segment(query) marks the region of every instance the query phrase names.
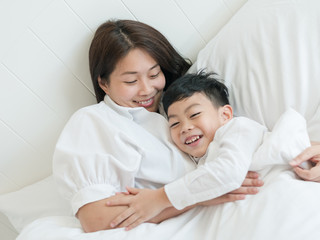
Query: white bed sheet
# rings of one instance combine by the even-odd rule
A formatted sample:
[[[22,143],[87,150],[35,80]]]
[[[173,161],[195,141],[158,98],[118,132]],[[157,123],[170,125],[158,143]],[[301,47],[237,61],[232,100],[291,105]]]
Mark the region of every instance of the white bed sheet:
[[[77,240],[81,239],[86,240],[93,239],[97,240],[108,239],[128,239],[132,240],[139,239],[151,239],[156,240],[173,239],[190,239],[231,240],[235,239],[242,240],[254,239],[259,240],[281,240],[285,239],[296,240],[313,240],[320,239],[320,229],[319,225],[320,221],[320,206],[319,202],[320,198],[320,184],[312,182],[305,182],[296,178],[292,171],[278,166],[273,169],[265,178],[265,185],[261,190],[259,194],[254,196],[247,196],[246,200],[226,204],[212,207],[207,207],[205,211],[202,207],[198,207],[183,214],[175,218],[165,221],[158,225],[145,223],[130,231],[125,231],[124,229],[106,230],[93,233],[84,233],[81,228],[79,221],[74,217],[67,216],[51,217],[47,217],[39,219],[30,224],[22,231],[17,240]]]

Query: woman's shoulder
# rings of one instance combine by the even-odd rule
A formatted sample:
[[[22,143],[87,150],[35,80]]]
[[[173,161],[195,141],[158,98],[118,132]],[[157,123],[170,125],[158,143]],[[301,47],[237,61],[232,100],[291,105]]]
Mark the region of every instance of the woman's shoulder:
[[[74,112],[73,116],[82,115],[92,115],[106,113],[110,112],[111,110],[105,102],[101,101],[99,103],[83,107],[79,109],[75,112]]]
[[[74,112],[71,116],[69,120],[69,122],[79,121],[83,121],[87,119],[95,119],[104,118],[108,117],[106,115],[112,116],[112,114],[110,114],[112,111],[103,101],[102,102],[95,104],[83,107]]]

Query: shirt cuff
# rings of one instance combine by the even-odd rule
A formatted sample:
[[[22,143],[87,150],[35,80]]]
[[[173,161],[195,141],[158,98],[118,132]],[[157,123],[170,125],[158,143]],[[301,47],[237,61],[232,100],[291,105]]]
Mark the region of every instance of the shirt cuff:
[[[183,177],[179,179],[166,185],[165,186],[164,188],[168,198],[171,203],[176,209],[180,210],[186,207],[187,206],[194,204],[195,202],[194,196],[190,194],[189,190],[184,183]]]
[[[184,177],[179,179],[164,186],[164,188],[168,198],[172,205],[178,210],[180,210],[186,207],[197,203],[216,198],[222,195],[232,191],[240,187],[237,182],[233,182],[227,183],[221,186],[215,187],[201,191],[197,193],[190,192],[190,191],[184,181]]]
[[[74,215],[76,215],[79,209],[80,208],[86,204],[106,198],[107,198],[115,194],[115,187],[111,185],[105,184],[99,184],[90,186],[87,187],[82,189],[74,195],[71,201],[72,210]]]

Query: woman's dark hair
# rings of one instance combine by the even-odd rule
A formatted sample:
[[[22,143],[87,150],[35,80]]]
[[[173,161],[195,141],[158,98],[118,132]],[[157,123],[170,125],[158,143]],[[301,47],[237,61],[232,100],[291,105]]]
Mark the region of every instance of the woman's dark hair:
[[[126,56],[131,49],[138,48],[144,50],[149,53],[152,58],[159,64],[166,78],[166,84],[165,89],[176,79],[186,73],[186,72],[192,64],[180,56],[180,55],[160,32],[148,25],[141,22],[130,20],[109,20],[98,27],[92,40],[89,52],[89,64],[90,72],[96,96],[97,102],[104,100],[105,93],[99,86],[98,78],[100,77],[103,84],[106,83],[108,84],[110,80],[109,78],[119,60]]]
[[[211,101],[215,107],[223,106],[229,104],[228,96],[229,96],[227,87],[217,78],[216,79],[217,74],[213,73],[205,73],[203,70],[198,73],[192,74],[187,74],[179,78],[171,84],[164,94],[162,102],[166,114],[170,105],[176,102],[192,96],[195,93],[199,92],[205,94]]]

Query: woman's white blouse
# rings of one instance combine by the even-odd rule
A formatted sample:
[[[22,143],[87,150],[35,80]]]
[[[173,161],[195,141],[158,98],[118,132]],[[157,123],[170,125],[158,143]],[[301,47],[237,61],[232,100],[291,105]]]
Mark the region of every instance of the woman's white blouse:
[[[57,143],[53,159],[53,171],[60,191],[64,197],[70,200],[75,215],[79,208],[87,203],[103,199],[113,195],[117,192],[124,191],[126,186],[145,188],[158,188],[184,175],[190,166],[190,160],[175,147],[170,138],[167,120],[161,114],[149,112],[143,108],[130,108],[118,106],[106,95],[105,100],[97,104],[80,109],[73,115],[66,125]]]

